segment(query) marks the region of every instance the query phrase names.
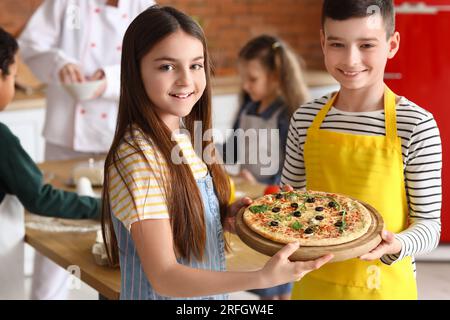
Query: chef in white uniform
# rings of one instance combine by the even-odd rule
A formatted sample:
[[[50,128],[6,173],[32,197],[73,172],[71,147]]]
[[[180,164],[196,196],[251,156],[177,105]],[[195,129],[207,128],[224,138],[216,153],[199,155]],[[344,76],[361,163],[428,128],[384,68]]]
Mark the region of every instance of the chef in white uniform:
[[[127,27],[136,16],[150,6],[154,4],[154,0],[45,0],[31,18],[19,39],[22,58],[40,80],[47,84],[47,104],[46,119],[43,133],[46,140],[45,160],[59,160],[103,154],[108,151],[114,133],[120,90],[120,65],[122,40]],[[67,295],[66,284],[69,274],[48,260],[36,254],[32,293],[32,299],[65,299]],[[75,101],[60,84],[105,78],[107,84],[98,90],[96,98],[86,101]]]

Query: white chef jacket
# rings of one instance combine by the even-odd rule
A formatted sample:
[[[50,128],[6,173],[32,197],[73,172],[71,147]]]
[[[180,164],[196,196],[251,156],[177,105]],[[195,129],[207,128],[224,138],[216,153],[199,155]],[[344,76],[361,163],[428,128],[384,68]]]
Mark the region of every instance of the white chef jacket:
[[[19,39],[21,57],[41,81],[48,84],[47,93],[47,109],[43,135],[48,142],[82,152],[106,152],[109,148],[114,135],[120,90],[120,63],[123,37],[128,26],[137,15],[155,3],[153,0],[120,0],[118,7],[106,6],[106,0],[45,0],[32,17]],[[104,69],[108,87],[102,97],[94,100],[76,102],[61,85],[58,74],[61,68],[68,63],[79,64],[86,76],[92,75],[97,69]]]

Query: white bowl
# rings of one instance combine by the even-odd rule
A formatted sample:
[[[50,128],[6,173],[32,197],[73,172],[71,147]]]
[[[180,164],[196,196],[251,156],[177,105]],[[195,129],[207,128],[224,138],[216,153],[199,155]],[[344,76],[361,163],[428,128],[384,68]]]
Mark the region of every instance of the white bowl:
[[[90,81],[81,83],[63,84],[63,86],[67,91],[76,101],[80,101],[93,99],[97,91],[103,85],[106,80],[102,79],[100,80]]]

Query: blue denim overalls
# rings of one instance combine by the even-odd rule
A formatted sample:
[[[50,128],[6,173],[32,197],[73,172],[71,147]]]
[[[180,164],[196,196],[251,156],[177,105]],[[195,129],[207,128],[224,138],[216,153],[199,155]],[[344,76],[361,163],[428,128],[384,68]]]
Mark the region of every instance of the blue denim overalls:
[[[215,299],[213,300],[227,299],[228,295],[224,294],[211,296],[190,298],[178,298],[159,296],[153,289],[144,272],[132,238],[130,233],[120,221],[114,215],[112,217],[115,233],[118,241],[121,273],[121,289],[120,300],[158,300],[181,299]],[[206,229],[206,242],[203,261],[198,261],[193,258],[190,263],[183,259],[178,259],[178,263],[194,268],[218,271],[225,271],[226,265],[224,248],[223,231],[220,219],[220,213],[218,200],[215,193],[212,179],[209,173],[206,177],[195,180],[199,189],[203,200]]]

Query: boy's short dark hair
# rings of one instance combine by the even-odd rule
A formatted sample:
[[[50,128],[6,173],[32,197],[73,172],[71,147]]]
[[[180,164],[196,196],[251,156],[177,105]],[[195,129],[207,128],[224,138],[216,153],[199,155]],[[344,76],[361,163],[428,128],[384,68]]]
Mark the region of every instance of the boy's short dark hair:
[[[3,77],[9,75],[9,68],[14,62],[14,57],[18,50],[18,44],[15,38],[10,34],[0,27],[0,68]]]
[[[324,26],[326,18],[329,18],[335,20],[346,20],[352,18],[360,18],[370,16],[375,13],[379,12],[383,19],[388,38],[389,37],[394,34],[395,28],[395,13],[393,0],[324,0],[322,11],[322,27]]]

